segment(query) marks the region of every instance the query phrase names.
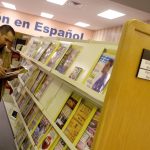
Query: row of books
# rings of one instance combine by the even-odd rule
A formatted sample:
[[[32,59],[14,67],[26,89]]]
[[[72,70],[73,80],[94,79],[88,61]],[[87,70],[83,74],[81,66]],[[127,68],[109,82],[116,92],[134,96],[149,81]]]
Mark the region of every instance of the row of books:
[[[80,96],[74,93],[73,92],[67,100],[59,114],[55,120],[56,125],[61,129],[71,142],[75,145],[77,149],[81,149],[86,148],[91,149],[92,142],[95,134],[99,116],[100,114],[100,110],[96,108],[93,104],[91,104],[84,99]],[[40,149],[49,149],[50,147],[56,150],[61,149],[67,148],[67,145],[59,135],[55,129],[50,123],[48,119],[44,116],[42,112],[35,104],[31,97],[22,89],[20,97],[16,100],[17,103],[21,113],[26,123],[34,141],[36,146]]]
[[[43,40],[39,38],[32,38],[28,45],[26,52],[27,55],[35,59],[36,60],[41,62],[48,66],[48,67],[53,68],[62,74],[66,74],[67,71],[76,60],[76,57],[78,57],[83,48],[82,46],[72,44],[71,42],[57,41]],[[104,89],[108,82],[110,78],[111,73],[115,58],[114,51],[112,54],[112,50],[105,49],[101,50],[103,51],[101,55],[97,61],[93,66],[85,79],[83,84],[95,91],[99,93],[99,92],[103,92]],[[84,70],[85,69],[79,66],[74,66],[74,67],[68,76],[70,78],[74,80],[77,80],[80,75]]]

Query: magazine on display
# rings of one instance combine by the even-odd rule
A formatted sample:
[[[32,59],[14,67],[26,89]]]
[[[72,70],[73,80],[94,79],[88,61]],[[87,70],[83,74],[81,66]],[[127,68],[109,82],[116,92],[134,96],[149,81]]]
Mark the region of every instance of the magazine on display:
[[[96,130],[99,120],[100,115],[100,111],[96,111],[95,115],[94,116],[89,124],[87,128],[83,134],[76,147],[78,147],[76,148],[80,150],[87,149],[85,150],[90,150],[92,146],[94,137],[96,132]]]
[[[63,150],[65,148],[66,144],[62,138],[60,139],[59,140],[55,147],[54,146],[54,150]]]
[[[44,115],[42,119],[36,128],[33,134],[32,133],[32,137],[36,145],[38,144],[40,140],[45,134],[50,127],[50,123],[46,117]]]
[[[112,69],[114,62],[114,55],[108,52],[105,48],[102,54],[99,59],[94,68],[88,77],[85,83],[87,87],[91,88],[92,89],[97,92],[102,92],[104,88],[108,82],[110,78],[112,70]]]
[[[56,120],[56,123],[59,128],[62,129],[68,119],[76,105],[77,105],[78,102],[79,101],[74,98],[70,96],[66,103],[62,109]]]
[[[48,67],[53,68],[55,64],[56,66],[57,63],[68,49],[70,47],[70,43],[61,43],[59,47],[57,49],[52,55],[50,58],[50,59],[46,64]]]
[[[75,139],[82,128],[84,124],[84,123],[90,114],[90,113],[92,110],[91,108],[83,103],[80,103],[80,104],[76,112],[72,118],[67,126],[67,127],[64,132],[68,138],[69,138],[71,142],[74,142]]]
[[[69,78],[74,79],[72,80],[77,80],[79,76],[83,69],[79,67],[75,66],[74,70],[73,70],[69,76]]]
[[[75,45],[71,45],[69,49],[68,49],[63,57],[59,63],[56,68],[56,70],[63,74],[65,74],[65,73],[71,65],[79,53],[82,47]]]

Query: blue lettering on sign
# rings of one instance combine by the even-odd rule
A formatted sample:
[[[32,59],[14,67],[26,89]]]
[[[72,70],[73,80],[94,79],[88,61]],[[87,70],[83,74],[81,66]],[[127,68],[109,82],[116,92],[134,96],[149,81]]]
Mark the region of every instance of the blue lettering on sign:
[[[42,28],[43,23],[37,22],[36,22],[35,26],[35,30],[41,32],[42,31],[41,27]]]
[[[17,26],[21,26],[22,25],[22,21],[18,19],[16,20],[15,20],[14,24]]]
[[[0,16],[0,21],[5,24],[9,24],[10,19],[9,18],[9,17],[4,16]]]
[[[37,31],[45,33],[48,33],[50,37],[51,35],[53,38],[53,36],[57,37],[55,36],[69,38],[77,39],[81,39],[82,41],[84,34],[84,33],[79,34],[75,33],[72,33],[72,30],[66,30],[68,31],[60,30],[59,30],[55,28],[51,28],[47,26],[44,26],[43,23],[39,22],[37,22],[36,21],[34,30]]]

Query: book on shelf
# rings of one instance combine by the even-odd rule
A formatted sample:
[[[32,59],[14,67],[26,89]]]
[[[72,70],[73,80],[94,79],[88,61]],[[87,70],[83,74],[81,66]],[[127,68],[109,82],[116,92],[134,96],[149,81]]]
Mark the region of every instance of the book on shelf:
[[[112,53],[108,51],[110,50],[104,49],[103,52],[100,57],[95,66],[88,77],[85,82],[86,86],[92,89],[97,92],[102,92],[104,88],[107,84],[110,78],[113,65],[115,57],[116,56]]]
[[[69,123],[64,131],[65,135],[68,137],[71,142],[75,142],[74,141],[82,128],[86,120],[90,115],[90,113],[92,110],[92,108],[86,104],[85,104],[82,102],[81,102],[73,117],[71,119]]]
[[[68,99],[62,109],[55,122],[56,122],[57,126],[61,129],[62,129],[70,116],[73,111],[77,105],[77,104],[81,99],[81,97],[77,96],[74,94],[72,94]]]
[[[31,134],[33,133],[36,128],[38,124],[41,120],[43,116],[43,113],[40,111],[38,111],[36,115],[34,117],[30,122],[28,126],[28,128]]]
[[[51,68],[53,68],[61,59],[70,46],[70,43],[62,42],[56,50],[52,53],[51,57],[47,60],[46,65]]]
[[[72,72],[70,73],[69,78],[75,80],[77,80],[83,69],[81,67],[75,66]]]
[[[26,137],[23,141],[20,147],[21,150],[28,150],[30,148],[31,144],[31,143],[29,139],[27,135]]]
[[[44,72],[42,71],[40,71],[38,75],[35,80],[35,81],[32,86],[31,88],[31,92],[34,93],[35,91],[35,90],[41,81],[44,77],[45,76],[46,76]]]
[[[47,41],[43,41],[36,51],[34,55],[33,54],[33,58],[36,60],[39,60],[44,52],[47,50],[51,43]]]
[[[48,133],[45,137],[44,139],[39,146],[39,149],[44,150],[49,150],[51,148],[58,136],[58,134],[54,128],[52,127]]]
[[[33,134],[32,133],[32,137],[36,145],[38,145],[39,141],[44,137],[47,131],[51,126],[49,121],[44,115],[43,117],[37,126]]]
[[[51,76],[46,75],[46,77],[45,75],[42,81],[41,81],[37,87],[34,92],[35,97],[39,100],[46,89],[53,79]]]
[[[61,137],[55,146],[54,145],[54,150],[61,150],[65,149],[66,145],[66,144],[62,138]]]
[[[26,117],[25,115],[24,119],[27,125],[28,126],[33,119],[39,111],[40,111],[38,107],[34,104],[34,105],[31,109],[27,115],[26,113]]]
[[[101,111],[97,110],[94,116],[90,122],[87,128],[83,134],[77,145],[76,144],[77,149],[81,150],[85,149],[88,150],[92,149],[93,140],[96,132],[96,128],[97,128],[99,122],[100,112]]]
[[[50,57],[53,52],[58,48],[59,44],[58,42],[52,42],[47,49],[42,55],[40,59],[38,60],[42,62],[42,63],[46,63],[46,62]]]
[[[68,69],[71,65],[79,53],[81,51],[82,47],[77,45],[71,45],[68,50],[67,50],[59,63],[56,68],[56,70],[63,74],[65,74]]]

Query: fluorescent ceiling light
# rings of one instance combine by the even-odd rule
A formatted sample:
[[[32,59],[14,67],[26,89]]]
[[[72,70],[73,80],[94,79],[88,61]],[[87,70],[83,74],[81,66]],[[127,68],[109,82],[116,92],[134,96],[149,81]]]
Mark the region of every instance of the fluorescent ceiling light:
[[[15,5],[14,5],[10,3],[4,2],[0,2],[2,3],[4,7],[11,9],[16,10],[16,9]]]
[[[109,9],[99,14],[98,15],[98,16],[109,19],[113,19],[124,16],[125,14],[119,12]]]
[[[42,12],[41,11],[41,16],[47,18],[51,19],[52,17],[53,19],[54,15],[48,13]]]
[[[49,2],[54,3],[59,5],[63,5],[69,0],[46,0]]]
[[[89,24],[81,22],[78,22],[74,24],[81,27],[86,27],[91,26]]]

